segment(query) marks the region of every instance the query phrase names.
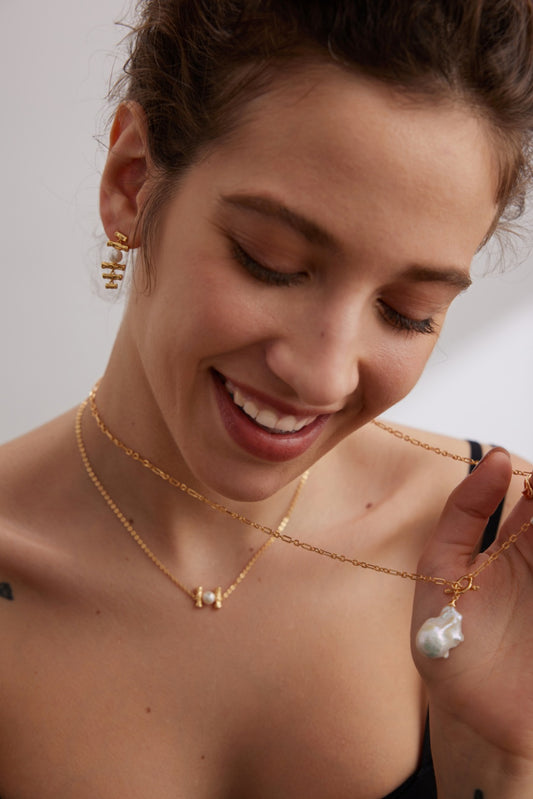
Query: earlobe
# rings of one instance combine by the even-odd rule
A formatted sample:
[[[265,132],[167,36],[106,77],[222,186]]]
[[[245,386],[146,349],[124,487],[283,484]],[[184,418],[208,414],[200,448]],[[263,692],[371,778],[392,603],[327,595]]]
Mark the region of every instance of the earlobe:
[[[103,225],[109,238],[113,237],[114,231],[120,230],[130,237],[130,247],[136,247],[140,245],[134,238],[139,217],[146,197],[149,168],[145,115],[141,107],[135,102],[125,102],[118,107],[110,134],[110,147],[101,182],[100,193],[100,212]]]

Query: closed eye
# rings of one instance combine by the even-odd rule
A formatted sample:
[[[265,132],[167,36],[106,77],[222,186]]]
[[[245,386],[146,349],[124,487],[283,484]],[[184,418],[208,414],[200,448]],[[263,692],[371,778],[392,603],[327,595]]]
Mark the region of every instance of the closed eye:
[[[412,318],[400,313],[382,300],[379,300],[378,303],[381,314],[387,323],[401,331],[408,333],[435,334],[437,332],[434,320],[430,317],[421,320]]]
[[[298,285],[305,279],[307,273],[301,272],[290,273],[278,271],[265,266],[253,258],[235,241],[231,241],[232,254],[235,260],[253,277],[259,281],[274,286],[284,286],[288,287]]]
[[[232,255],[235,261],[242,267],[255,279],[268,285],[282,287],[290,287],[299,285],[308,277],[306,272],[284,272],[275,270],[260,263],[254,258],[239,244],[234,240],[230,240]],[[382,300],[378,301],[380,314],[387,323],[394,328],[408,334],[433,334],[437,332],[433,318],[415,319],[402,314]]]

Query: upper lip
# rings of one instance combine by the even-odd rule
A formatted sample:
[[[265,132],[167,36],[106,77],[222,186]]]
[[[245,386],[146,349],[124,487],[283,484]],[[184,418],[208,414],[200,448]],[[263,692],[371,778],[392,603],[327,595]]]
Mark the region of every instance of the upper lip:
[[[273,397],[261,391],[251,387],[246,384],[218,372],[216,373],[224,383],[228,381],[249,397],[256,400],[262,404],[268,406],[282,414],[288,416],[293,416],[298,418],[317,417],[330,416],[333,412],[307,406],[304,408],[295,406]]]

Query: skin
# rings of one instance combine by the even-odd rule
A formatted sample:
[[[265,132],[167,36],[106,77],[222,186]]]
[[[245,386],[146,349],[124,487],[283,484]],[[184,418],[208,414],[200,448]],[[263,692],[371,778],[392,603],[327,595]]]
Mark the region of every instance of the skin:
[[[418,321],[432,316],[436,332],[441,326],[447,307],[459,290],[456,285],[405,276],[413,265],[427,266],[431,275],[453,266],[466,281],[471,259],[494,217],[495,163],[481,122],[461,109],[444,105],[425,109],[394,96],[388,89],[361,82],[355,99],[352,77],[325,67],[301,78],[295,85],[279,87],[249,106],[245,123],[228,144],[215,148],[186,176],[164,214],[157,256],[157,284],[151,295],[137,294],[129,306],[111,366],[113,384],[106,374],[100,395],[110,418],[125,427],[123,396],[117,392],[118,372],[124,372],[145,407],[135,415],[139,447],[144,437],[139,428],[149,426],[153,455],[174,462],[183,478],[233,499],[259,499],[280,489],[346,436],[405,395],[415,383],[435,343],[437,335],[405,335],[383,318],[380,302]],[[288,402],[305,415],[323,413],[332,415],[318,442],[304,455],[276,468],[229,445],[213,408],[209,372],[212,368],[276,401]],[[263,214],[222,203],[222,197],[249,195],[272,198],[319,224],[336,243],[336,248],[307,243],[304,237]],[[229,236],[268,266],[289,273],[305,273],[300,285],[287,288],[266,286],[249,277],[232,256]],[[133,229],[133,213],[142,201],[146,182],[132,198],[129,214],[119,213],[124,198],[106,172],[102,190],[102,215],[107,230]],[[137,129],[137,141],[128,142],[135,121],[130,109],[124,111],[116,132],[116,171],[126,171],[119,157],[144,146]],[[187,305],[186,317],[167,301],[169,294]]]
[[[156,250],[156,283],[148,294],[137,276],[113,353],[98,392],[98,406],[116,435],[183,481],[251,518],[276,526],[304,469],[314,468],[291,521],[291,535],[367,561],[454,578],[466,572],[486,519],[509,487],[510,469],[508,454],[497,450],[452,496],[439,523],[447,498],[464,476],[465,466],[408,446],[367,423],[411,390],[430,355],[449,304],[468,280],[469,263],[495,218],[496,160],[485,124],[471,110],[449,103],[412,100],[333,67],[317,66],[250,102],[233,137],[214,146],[185,174],[162,214]],[[530,748],[517,745],[531,718],[525,711],[511,739],[507,695],[500,676],[508,663],[515,674],[527,673],[528,648],[518,654],[512,642],[525,631],[530,554],[526,537],[483,580],[489,602],[463,597],[476,647],[459,646],[447,664],[417,661],[425,687],[410,656],[409,634],[414,586],[409,582],[343,566],[277,543],[261,558],[221,611],[199,610],[140,553],[87,479],[74,442],[72,412],[5,448],[0,462],[1,494],[0,578],[11,585],[14,599],[0,602],[4,646],[0,682],[7,687],[0,711],[0,794],[5,799],[110,797],[288,797],[377,799],[395,788],[416,769],[428,702],[434,710],[439,797],[471,797],[491,779],[502,797],[514,797],[485,766],[505,750],[515,788],[524,789]],[[105,487],[160,559],[187,584],[228,584],[265,538],[179,493],[115,449],[85,413],[82,428],[90,459]],[[118,110],[102,183],[101,216],[109,238],[119,229],[131,237],[153,182],[142,112],[132,103]],[[220,411],[232,401],[214,374],[227,378],[270,407],[325,419],[316,437],[289,458],[274,441],[261,454],[239,444]],[[512,617],[514,636],[480,698],[494,733],[489,741],[474,699],[493,653],[481,633],[492,623],[504,630]],[[417,590],[413,627],[446,604],[438,588]],[[469,771],[446,742],[464,736],[465,753],[480,752]],[[428,434],[429,443],[468,455],[467,445]],[[528,516],[522,499],[510,517],[507,535]],[[518,571],[524,600],[517,606],[513,580]],[[507,492],[510,508],[520,493],[516,485]],[[265,280],[265,269],[277,271],[276,282]],[[483,618],[497,604],[496,622]]]

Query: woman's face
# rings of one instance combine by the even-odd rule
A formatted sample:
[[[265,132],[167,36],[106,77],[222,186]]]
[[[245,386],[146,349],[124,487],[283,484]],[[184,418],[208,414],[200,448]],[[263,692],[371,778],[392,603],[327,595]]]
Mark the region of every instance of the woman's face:
[[[298,475],[343,438],[402,398],[415,384],[435,344],[449,303],[467,285],[470,262],[495,217],[496,162],[484,124],[471,111],[450,103],[408,99],[381,84],[324,66],[286,81],[248,104],[240,128],[186,173],[164,213],[154,259],[157,280],[151,295],[133,294],[128,312],[139,367],[156,407],[179,450],[186,476],[232,499],[258,499],[270,494]]]

